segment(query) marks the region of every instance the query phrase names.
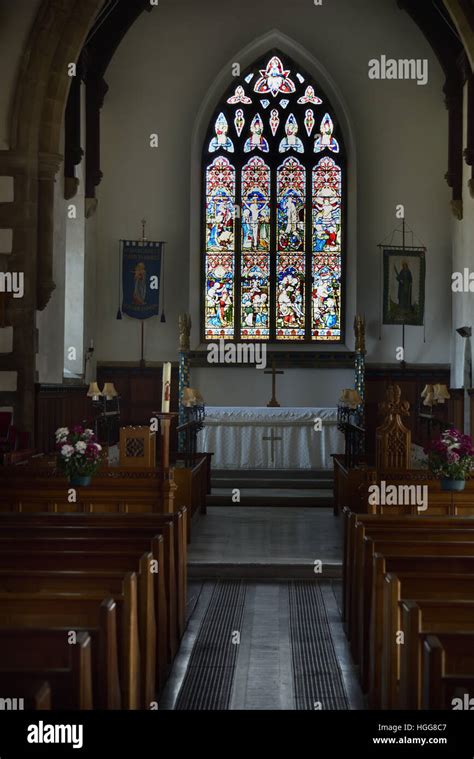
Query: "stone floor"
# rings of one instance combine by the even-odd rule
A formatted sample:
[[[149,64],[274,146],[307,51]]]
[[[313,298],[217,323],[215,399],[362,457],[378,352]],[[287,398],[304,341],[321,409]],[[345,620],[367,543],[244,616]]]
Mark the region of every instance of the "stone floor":
[[[340,519],[334,517],[332,509],[247,507],[209,507],[207,515],[201,516],[193,528],[193,535],[189,550],[189,569],[214,567],[214,572],[209,576],[217,578],[224,565],[234,564],[234,577],[245,576],[245,568],[249,565],[257,568],[256,577],[248,581],[241,640],[233,684],[231,710],[295,710],[295,698],[289,651],[288,612],[283,584],[279,581],[279,568],[305,564],[312,568],[317,560],[340,568],[342,564],[342,533]],[[204,579],[189,580],[188,611],[188,626],[169,680],[161,700],[160,709],[173,709],[184,678],[194,644],[212,592],[213,581]],[[324,577],[320,579],[334,646],[350,708],[365,709],[365,703],[360,690],[341,621],[342,582]]]
[[[209,506],[207,515],[201,516],[193,528],[192,541],[189,547],[188,560],[192,566],[200,563],[269,564],[312,565],[319,560],[330,565],[341,565],[343,540],[340,520],[334,517],[331,508],[279,508],[235,506],[226,508]]]

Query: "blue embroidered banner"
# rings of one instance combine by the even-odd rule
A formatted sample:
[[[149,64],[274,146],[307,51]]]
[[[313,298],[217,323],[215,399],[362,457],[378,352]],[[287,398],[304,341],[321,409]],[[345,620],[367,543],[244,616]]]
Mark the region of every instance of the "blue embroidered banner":
[[[138,319],[146,319],[159,315],[159,299],[160,291],[163,242],[135,241],[123,241],[122,268],[122,285],[123,299],[122,310],[127,316]]]

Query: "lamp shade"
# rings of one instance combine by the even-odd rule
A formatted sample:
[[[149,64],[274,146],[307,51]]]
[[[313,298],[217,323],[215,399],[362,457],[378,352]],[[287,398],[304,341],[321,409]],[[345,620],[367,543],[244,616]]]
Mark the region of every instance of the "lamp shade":
[[[434,401],[437,403],[445,403],[445,401],[450,399],[450,395],[447,386],[444,384],[438,384],[434,386]]]
[[[421,394],[421,398],[425,398],[428,396],[433,394],[433,385],[429,384],[427,384],[423,390]]]
[[[343,405],[347,405],[348,400],[350,391],[349,389],[343,389],[340,398],[340,403]]]
[[[118,394],[113,383],[105,383],[103,388],[102,395],[106,397],[107,399],[111,399],[116,397],[119,395]]]
[[[195,395],[196,403],[199,404],[203,404],[204,402],[203,396],[201,394],[199,390],[195,389]]]
[[[358,406],[362,404],[362,400],[360,396],[358,391],[354,389],[344,389],[341,394],[340,403],[345,406],[352,408],[356,408]]]
[[[354,389],[355,390],[349,390],[348,400],[348,404],[351,408],[355,408],[361,404],[362,400],[360,396],[358,391]]]
[[[193,389],[188,387],[185,387],[183,393],[183,405],[187,407],[194,405],[195,401],[195,394]]]
[[[91,397],[94,398],[103,396],[98,386],[97,382],[93,382],[95,383],[90,383],[89,388],[87,395],[87,397]]]

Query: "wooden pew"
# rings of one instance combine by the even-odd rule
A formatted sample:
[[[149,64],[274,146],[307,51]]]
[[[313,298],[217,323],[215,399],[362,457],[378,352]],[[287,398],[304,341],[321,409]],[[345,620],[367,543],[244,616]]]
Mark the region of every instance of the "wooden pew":
[[[196,454],[194,461],[191,467],[174,467],[173,472],[174,480],[177,486],[174,499],[175,511],[183,507],[187,507],[189,512],[188,527],[188,543],[191,539],[191,522],[201,514],[206,514],[206,501],[207,495],[210,491],[210,462],[211,454]]]
[[[81,537],[75,537],[79,533],[72,528],[54,529],[54,537],[50,537],[48,526],[42,527],[26,528],[20,527],[4,527],[0,533],[0,551],[4,548],[6,552],[19,549],[35,551],[40,546],[42,550],[60,551],[66,555],[72,556],[76,552],[89,553],[93,556],[100,552],[110,554],[135,553],[138,562],[140,555],[150,550],[157,565],[158,572],[152,572],[155,588],[155,606],[161,629],[167,629],[167,642],[170,663],[178,645],[178,633],[176,629],[176,600],[173,590],[176,586],[173,572],[171,576],[165,569],[164,549],[165,543],[162,535],[152,537],[147,533],[138,533],[125,529],[104,529],[100,534],[93,530],[90,538],[80,531]],[[168,570],[174,569],[174,563],[169,562]],[[14,537],[3,537],[9,534]],[[164,584],[168,581],[169,585]]]
[[[351,594],[352,602],[350,611],[349,626],[351,633],[351,646],[354,656],[363,668],[367,650],[367,634],[369,629],[372,595],[373,559],[375,552],[384,553],[386,545],[395,544],[399,554],[407,553],[411,555],[416,554],[417,546],[413,542],[421,542],[420,550],[426,553],[427,543],[436,545],[436,552],[444,556],[451,551],[442,544],[457,543],[459,555],[471,554],[469,544],[474,542],[474,529],[461,530],[431,529],[428,525],[422,530],[405,527],[400,530],[393,528],[389,530],[377,527],[366,527],[358,524],[351,583],[353,587]]]
[[[387,573],[426,573],[451,575],[464,574],[474,575],[474,556],[443,556],[437,555],[413,556],[390,554],[384,556],[377,553],[374,558],[374,584],[383,588],[384,578]],[[371,639],[368,657],[369,665],[369,703],[375,705],[381,703],[381,681],[382,648],[379,641],[377,659],[374,654],[374,640]],[[379,623],[382,630],[383,600],[377,599],[371,618],[371,633],[375,638],[373,630]]]
[[[170,472],[165,479],[160,469],[152,468],[138,470],[125,467],[103,467],[94,475],[91,485],[86,488],[76,488],[76,501],[71,503],[68,498],[71,487],[67,479],[57,471],[55,462],[46,462],[41,465],[28,463],[24,466],[0,467],[0,510],[22,512],[50,511],[81,512],[87,513],[98,512],[123,513],[128,512],[140,512],[173,513],[176,487]]]
[[[155,555],[145,552],[140,556],[136,549],[128,551],[119,549],[111,550],[106,542],[102,541],[103,547],[92,550],[89,541],[75,541],[75,550],[71,550],[71,545],[66,539],[54,538],[49,544],[38,536],[30,541],[30,548],[25,553],[25,541],[21,538],[4,539],[8,547],[4,549],[0,538],[0,568],[15,574],[22,572],[28,574],[43,572],[80,572],[87,573],[115,571],[126,577],[127,573],[132,573],[130,582],[132,586],[125,596],[120,595],[117,589],[113,595],[118,605],[118,633],[119,657],[124,708],[135,709],[154,700],[156,676],[163,680],[166,675],[169,663],[162,646],[157,653],[163,656],[157,662],[156,627],[154,612],[155,599],[165,608],[166,604],[162,567],[162,537],[155,538],[154,545]],[[159,596],[155,593],[152,566],[160,548],[159,570],[162,574],[159,587]],[[35,545],[41,545],[41,549],[35,549]],[[95,586],[102,584],[97,579]],[[104,595],[112,595],[108,590]],[[142,683],[140,673],[145,679]],[[135,571],[138,567],[138,578]]]
[[[459,542],[407,541],[377,542],[370,538],[364,538],[368,549],[368,558],[366,564],[366,574],[361,599],[362,613],[364,617],[364,636],[370,631],[368,645],[365,638],[362,642],[361,649],[362,655],[361,670],[365,687],[369,686],[369,704],[374,705],[381,703],[381,681],[383,649],[383,605],[384,577],[380,572],[374,557],[379,556],[386,558],[407,556],[414,558],[418,562],[425,557],[447,558],[449,566],[453,557],[460,558],[464,557],[474,559],[474,542]]]
[[[385,554],[389,552],[412,556],[435,553],[441,556],[453,553],[452,544],[456,543],[456,555],[474,555],[474,530],[451,533],[441,530],[420,531],[411,533],[406,528],[400,533],[394,530],[389,533],[394,536],[390,540],[386,531],[380,533],[376,529],[365,535],[358,550],[352,581],[354,586],[351,596],[352,600],[350,612],[351,648],[355,660],[360,663],[363,683],[366,691],[368,687],[370,631],[373,612],[380,621],[380,607],[382,603],[383,579],[379,577],[375,586],[373,567],[375,553]],[[380,635],[375,631],[375,646],[380,645]],[[426,540],[414,540],[414,538],[426,537]]]
[[[146,602],[151,608],[140,615],[141,609],[138,600],[138,578],[135,572],[88,572],[35,571],[34,574],[20,570],[0,570],[0,593],[61,593],[70,594],[88,592],[102,593],[105,597],[109,595],[122,604],[122,619],[121,628],[125,634],[125,640],[122,646],[121,681],[124,692],[124,704],[129,703],[131,690],[135,688],[134,680],[139,664],[142,678],[146,677],[145,682],[141,679],[142,695],[141,704],[148,704],[155,699],[155,662],[156,634],[153,616],[153,593],[150,576],[145,595]],[[146,614],[147,627],[143,628],[142,617]],[[136,645],[138,636],[141,645]],[[149,565],[147,560],[145,567],[145,572]]]
[[[52,708],[57,709],[88,710],[93,708],[92,688],[91,637],[87,632],[78,632],[76,645],[69,644],[67,632],[62,630],[1,628],[0,633],[0,685],[2,693],[12,697],[8,686],[12,681],[16,683],[15,692],[20,692],[22,687],[26,687],[27,682],[47,681],[50,686],[46,692],[40,690],[36,696],[40,708],[44,708],[46,693],[52,696]]]
[[[448,531],[452,534],[453,529],[474,529],[474,519],[470,518],[444,517],[425,517],[388,515],[381,517],[370,515],[361,515],[353,514],[344,510],[345,530],[343,601],[345,630],[351,645],[352,652],[355,660],[359,661],[359,648],[363,639],[360,633],[357,605],[359,601],[359,594],[354,592],[354,588],[359,588],[361,581],[360,576],[362,564],[362,550],[365,537],[371,529],[388,530],[390,535],[394,535],[398,530],[403,535],[407,534],[408,529],[414,531],[430,529]]]
[[[422,709],[453,709],[453,698],[460,698],[466,707],[464,696],[467,695],[468,706],[474,706],[474,632],[441,633],[426,636],[423,645],[423,664]]]
[[[43,629],[60,628],[58,635],[66,639],[71,630],[77,633],[87,632],[92,640],[92,683],[94,708],[105,709],[120,709],[122,704],[120,691],[117,640],[117,605],[110,597],[101,602],[99,594],[73,598],[59,596],[22,594],[17,596],[10,594],[0,594],[0,628],[30,628],[34,630]]]
[[[359,524],[389,529],[409,527],[415,529],[424,529],[428,524],[431,528],[450,529],[456,527],[457,529],[474,528],[474,517],[460,517],[445,515],[432,515],[427,513],[422,516],[416,515],[406,515],[386,514],[382,516],[370,514],[356,514],[346,507],[343,511],[344,531],[343,596],[343,618],[350,639],[350,632],[347,628],[350,613],[352,585],[350,581],[352,577],[354,558],[356,528]]]
[[[389,520],[394,523],[398,520],[406,519],[415,521],[428,518],[432,520],[441,519],[463,520],[462,526],[467,526],[465,521],[474,520],[474,481],[461,506],[453,506],[448,494],[439,490],[439,483],[436,481],[429,484],[429,507],[426,512],[418,513],[409,507],[375,507],[374,513],[358,513],[347,506],[343,508],[344,542],[343,587],[343,618],[348,636],[347,623],[351,601],[350,595],[351,587],[348,580],[351,576],[350,571],[353,559],[354,541],[356,525],[360,523],[383,522]],[[399,476],[398,484],[407,484],[407,480],[402,480]],[[396,484],[395,480],[388,479],[388,484]],[[384,520],[379,520],[382,515]]]
[[[170,627],[170,634],[180,638],[184,632],[187,596],[187,510],[184,508],[175,514],[166,515],[148,514],[37,514],[0,514],[0,535],[4,526],[15,525],[23,528],[27,524],[33,528],[43,525],[76,527],[97,529],[122,528],[127,535],[132,529],[146,531],[146,534],[163,534],[165,541],[169,538],[164,547],[166,564],[167,596],[170,607],[170,613],[176,617],[175,627]]]
[[[140,654],[138,630],[138,622],[137,577],[135,573],[130,573],[124,577],[124,587],[125,593],[116,591],[113,597],[119,607],[118,626],[118,639],[120,660],[121,684],[125,708],[130,709],[140,708],[142,702],[140,698]],[[62,551],[92,551],[100,549],[100,541],[96,539],[46,538],[39,535],[34,538],[14,537],[8,538],[0,537],[0,552],[16,551],[20,561],[22,552],[34,551],[37,546],[41,545],[42,549],[52,553],[62,553]],[[103,551],[107,551],[109,540],[107,542],[101,541],[104,545]],[[115,549],[120,550],[120,545],[114,545]],[[64,594],[65,599],[71,596]],[[104,593],[100,599],[104,598]]]
[[[422,658],[424,638],[425,634],[435,634],[453,632],[458,633],[463,632],[474,633],[474,602],[470,601],[424,600],[413,601],[404,599],[401,603],[401,628],[405,637],[405,642],[401,650],[399,703],[401,709],[420,709],[422,704]]]
[[[397,634],[401,630],[400,603],[403,599],[415,600],[420,599],[474,600],[474,577],[468,574],[460,575],[451,575],[427,573],[387,573],[384,578],[383,620],[382,641],[383,647],[381,677],[381,709],[398,709],[398,689],[400,646],[397,642]]]
[[[38,711],[51,710],[52,706],[52,696],[50,682],[37,680],[28,673],[22,673],[20,678],[17,673],[0,673],[0,687],[1,693],[8,693],[8,698],[16,700],[16,707],[21,699],[23,702],[21,710],[28,711]],[[1,699],[6,697],[0,694]]]

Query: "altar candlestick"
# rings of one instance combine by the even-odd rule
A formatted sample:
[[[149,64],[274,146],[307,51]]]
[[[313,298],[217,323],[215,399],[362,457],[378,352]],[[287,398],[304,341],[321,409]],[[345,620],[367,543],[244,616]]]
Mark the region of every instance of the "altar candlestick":
[[[163,366],[162,396],[162,413],[169,413],[170,411],[171,378],[171,374],[172,366],[170,362],[166,362]]]

